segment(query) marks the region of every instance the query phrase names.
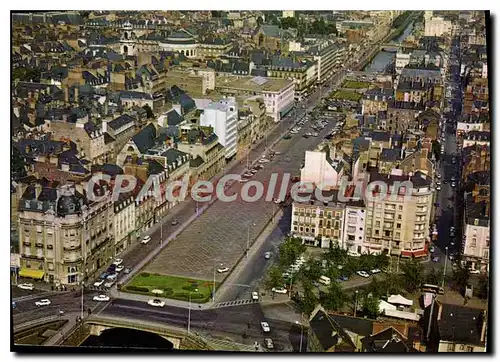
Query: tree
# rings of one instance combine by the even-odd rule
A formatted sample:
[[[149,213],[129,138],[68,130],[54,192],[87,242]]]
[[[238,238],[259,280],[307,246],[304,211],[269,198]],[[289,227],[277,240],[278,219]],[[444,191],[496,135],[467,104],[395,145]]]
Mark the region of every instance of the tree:
[[[300,238],[290,237],[285,240],[285,241],[279,248],[279,261],[281,266],[286,267],[290,266],[292,264],[304,253],[306,249],[305,245],[302,244],[302,240]]]
[[[388,273],[383,281],[385,293],[386,295],[395,294],[400,294],[402,290],[403,288],[404,290],[404,280],[402,275],[394,273]]]
[[[282,270],[277,266],[272,266],[269,270],[265,281],[265,285],[267,289],[271,289],[275,287],[282,287],[285,283]]]
[[[426,274],[425,278],[425,282],[428,284],[439,285],[441,282],[442,284],[442,269],[440,273],[433,268]]]
[[[263,21],[263,18],[260,16],[259,16],[256,21],[258,26],[262,25]]]
[[[376,319],[379,314],[379,309],[380,299],[374,295],[366,294],[363,296],[362,303],[362,310],[363,314],[369,318],[374,319]]]
[[[313,286],[311,282],[310,281],[306,281],[302,283],[303,287],[303,291],[304,290],[303,294],[300,299],[299,304],[299,309],[304,313],[308,315],[312,312],[318,303],[318,298],[315,294],[313,290]]]
[[[489,284],[489,280],[488,275],[485,273],[480,275],[478,283],[476,290],[476,295],[480,298],[484,300],[488,299]]]
[[[143,108],[146,112],[147,114],[147,118],[149,119],[154,117],[154,114],[152,110],[148,104],[147,104],[143,106]]]
[[[402,264],[403,278],[406,290],[411,293],[416,291],[421,285],[424,278],[423,267],[421,263],[413,258]]]
[[[390,262],[390,258],[385,251],[381,253],[376,255],[375,257],[376,267],[380,269],[385,269],[389,266]]]
[[[337,311],[342,309],[347,301],[347,297],[344,291],[341,287],[339,283],[335,281],[332,281],[329,288],[327,293],[320,293],[321,304],[327,309],[333,310]]]
[[[285,18],[282,18],[281,20],[280,27],[283,29],[293,28],[297,28],[298,25],[297,20],[295,17],[289,17]]]
[[[322,274],[322,270],[323,270],[321,262],[322,261],[311,259],[305,263],[304,267],[300,269],[300,274],[302,274],[303,278],[301,278],[309,281],[318,280]]]
[[[458,262],[456,266],[453,270],[453,273],[452,277],[453,285],[454,288],[461,293],[464,293],[470,276],[470,272],[468,268],[464,266],[459,263]]]
[[[379,281],[376,277],[373,277],[373,278],[368,286],[368,291],[374,296],[378,298],[383,297],[386,293],[386,286],[384,282],[383,281]]]

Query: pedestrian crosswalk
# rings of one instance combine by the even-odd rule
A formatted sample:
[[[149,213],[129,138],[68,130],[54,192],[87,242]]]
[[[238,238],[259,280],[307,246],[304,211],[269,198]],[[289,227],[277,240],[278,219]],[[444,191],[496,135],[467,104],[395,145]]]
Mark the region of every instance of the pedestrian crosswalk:
[[[232,301],[222,302],[215,304],[214,308],[232,307],[235,306],[246,305],[255,303],[259,303],[258,302],[257,300],[249,299],[244,299],[240,300],[236,300]]]

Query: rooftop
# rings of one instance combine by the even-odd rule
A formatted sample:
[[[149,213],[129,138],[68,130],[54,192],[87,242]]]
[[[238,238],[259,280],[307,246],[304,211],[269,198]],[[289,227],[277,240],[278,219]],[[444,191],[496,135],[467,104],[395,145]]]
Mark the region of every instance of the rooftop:
[[[291,80],[279,78],[263,77],[240,77],[242,78],[227,79],[227,78],[217,84],[217,88],[222,89],[229,89],[245,91],[260,92],[279,92],[295,83]]]

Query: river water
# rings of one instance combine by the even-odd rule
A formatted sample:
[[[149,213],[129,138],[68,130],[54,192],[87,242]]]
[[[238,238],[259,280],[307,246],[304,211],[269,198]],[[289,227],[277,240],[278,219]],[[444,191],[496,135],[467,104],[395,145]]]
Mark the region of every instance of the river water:
[[[373,59],[364,69],[364,71],[371,72],[383,72],[386,68],[395,58],[396,53],[393,53],[384,51],[380,51]],[[413,22],[410,23],[401,35],[397,38],[395,40],[396,43],[399,43],[406,39],[413,31]]]

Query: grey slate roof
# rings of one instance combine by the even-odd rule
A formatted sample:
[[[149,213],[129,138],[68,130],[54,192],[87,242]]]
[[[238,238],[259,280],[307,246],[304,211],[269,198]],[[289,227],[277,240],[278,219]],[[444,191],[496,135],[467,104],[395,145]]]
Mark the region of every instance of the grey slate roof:
[[[383,161],[387,161],[392,162],[396,161],[400,159],[401,151],[401,149],[397,148],[391,148],[393,149],[385,148],[384,148],[380,154],[380,160]]]
[[[132,123],[132,125],[135,121],[135,119],[127,114],[124,114],[107,123],[107,126],[115,130],[119,129],[120,128],[125,125]]]
[[[149,124],[138,133],[132,137],[132,140],[135,144],[141,153],[145,153],[146,151],[154,146],[156,138],[157,138],[156,133],[156,129],[153,124]]]

